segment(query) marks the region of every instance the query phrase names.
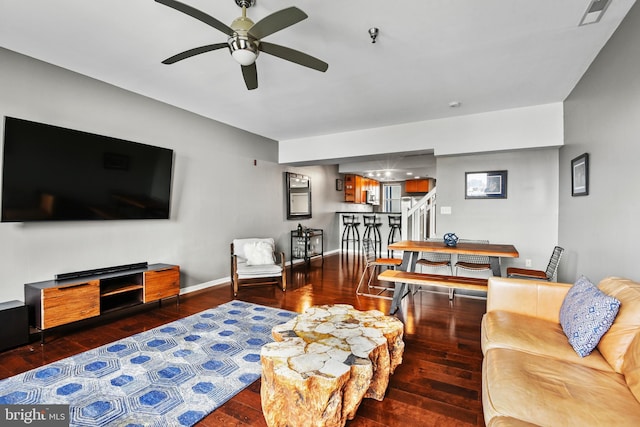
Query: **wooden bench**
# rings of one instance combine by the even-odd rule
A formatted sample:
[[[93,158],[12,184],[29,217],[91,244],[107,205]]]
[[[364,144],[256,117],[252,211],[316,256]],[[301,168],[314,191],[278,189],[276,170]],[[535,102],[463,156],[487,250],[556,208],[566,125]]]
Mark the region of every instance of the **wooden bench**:
[[[416,285],[427,286],[436,286],[447,287],[449,290],[449,299],[453,299],[454,290],[459,289],[474,290],[487,292],[488,286],[488,279],[459,276],[441,275],[412,272],[408,272],[397,270],[386,270],[378,275],[378,281],[397,282]]]

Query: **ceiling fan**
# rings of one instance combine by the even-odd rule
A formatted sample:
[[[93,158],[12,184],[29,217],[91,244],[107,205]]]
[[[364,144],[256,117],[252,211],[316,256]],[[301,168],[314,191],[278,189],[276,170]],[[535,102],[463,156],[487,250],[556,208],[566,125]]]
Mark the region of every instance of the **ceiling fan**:
[[[256,0],[235,0],[236,4],[242,8],[242,16],[236,19],[228,26],[211,16],[190,6],[175,0],[154,0],[157,2],[184,13],[224,33],[228,36],[227,42],[206,45],[187,50],[170,57],[161,62],[165,64],[172,64],[193,56],[227,47],[231,53],[232,57],[240,64],[247,89],[251,90],[258,88],[257,73],[255,61],[260,51],[267,53],[297,64],[323,72],[328,69],[328,64],[314,57],[299,51],[279,45],[262,41],[263,38],[299,22],[308,17],[303,11],[295,7],[291,7],[275,12],[255,23],[250,19],[246,17],[246,9],[254,5]]]

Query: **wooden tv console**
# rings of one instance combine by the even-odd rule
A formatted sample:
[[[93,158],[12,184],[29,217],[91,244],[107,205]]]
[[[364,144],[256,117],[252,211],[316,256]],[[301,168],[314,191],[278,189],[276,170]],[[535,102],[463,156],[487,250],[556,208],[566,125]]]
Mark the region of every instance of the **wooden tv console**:
[[[44,343],[44,331],[59,326],[95,317],[121,309],[173,297],[179,297],[180,287],[180,270],[178,265],[141,263],[60,275],[54,280],[24,284],[25,302],[29,307],[29,324],[42,332],[41,338]]]

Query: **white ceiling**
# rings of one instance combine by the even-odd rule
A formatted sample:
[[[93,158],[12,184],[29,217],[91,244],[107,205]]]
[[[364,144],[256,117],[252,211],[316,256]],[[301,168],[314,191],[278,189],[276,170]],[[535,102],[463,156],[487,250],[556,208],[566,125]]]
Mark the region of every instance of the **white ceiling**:
[[[613,0],[600,23],[578,27],[590,0],[392,0],[292,0],[288,2],[261,0],[246,13],[255,21],[293,4],[307,13],[309,18],[264,39],[305,52],[330,63],[326,74],[262,53],[257,60],[259,89],[247,91],[239,67],[225,49],[211,52],[170,65],[160,64],[165,58],[196,46],[227,41],[225,35],[197,20],[151,0],[0,0],[0,46],[276,140],[285,140],[373,127],[563,101],[567,96],[636,0]],[[242,12],[233,0],[181,0],[229,25]],[[367,29],[374,26],[380,29],[378,41],[372,45]],[[449,108],[451,101],[461,101],[461,108]]]

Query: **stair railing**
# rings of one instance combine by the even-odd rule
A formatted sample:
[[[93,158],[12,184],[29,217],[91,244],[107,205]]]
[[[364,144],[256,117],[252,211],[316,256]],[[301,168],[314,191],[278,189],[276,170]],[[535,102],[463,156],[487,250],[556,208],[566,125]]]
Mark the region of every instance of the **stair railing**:
[[[435,187],[418,201],[414,206],[406,208],[402,210],[402,221],[401,230],[403,239],[410,240],[425,240],[429,237],[436,235],[436,187]]]

